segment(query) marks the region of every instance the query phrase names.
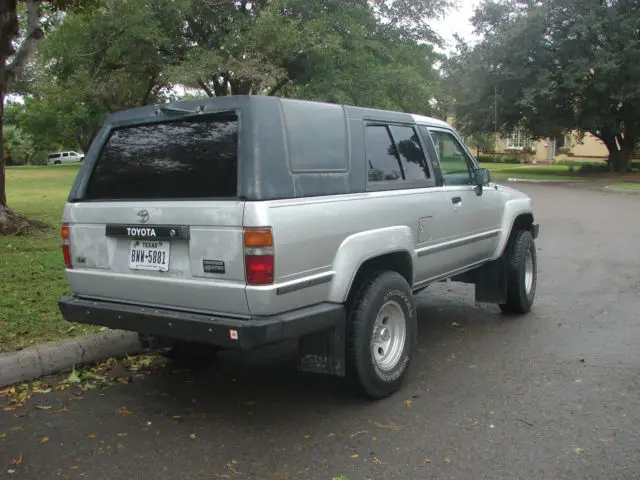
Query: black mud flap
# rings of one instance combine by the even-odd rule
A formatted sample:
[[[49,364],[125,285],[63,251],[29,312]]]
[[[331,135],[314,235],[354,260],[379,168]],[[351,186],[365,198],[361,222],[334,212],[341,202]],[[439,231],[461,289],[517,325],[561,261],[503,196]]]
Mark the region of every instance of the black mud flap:
[[[333,329],[326,331],[304,336],[299,339],[298,360],[298,371],[324,374],[343,377],[346,375],[346,320],[342,317]]]
[[[498,260],[490,262],[474,270],[475,296],[475,301],[479,303],[505,303],[507,299],[507,277],[506,264],[502,256]]]

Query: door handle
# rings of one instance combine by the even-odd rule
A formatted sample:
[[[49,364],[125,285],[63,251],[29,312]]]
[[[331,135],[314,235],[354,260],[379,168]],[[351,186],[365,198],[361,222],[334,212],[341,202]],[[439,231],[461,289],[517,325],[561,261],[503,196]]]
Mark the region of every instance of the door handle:
[[[452,197],[452,199],[451,199],[453,204],[461,204],[462,202],[462,201],[461,197]]]

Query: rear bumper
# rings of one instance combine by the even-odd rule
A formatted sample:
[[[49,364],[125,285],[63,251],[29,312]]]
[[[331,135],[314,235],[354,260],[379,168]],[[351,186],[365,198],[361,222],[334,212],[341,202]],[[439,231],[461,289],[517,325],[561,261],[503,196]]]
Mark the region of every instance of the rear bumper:
[[[250,319],[246,320],[163,309],[144,307],[98,300],[91,300],[74,297],[64,297],[58,301],[60,309],[65,320],[71,322],[98,325],[116,329],[133,331],[146,335],[204,343],[226,348],[247,350],[328,330],[343,323],[345,318],[345,310],[342,305],[332,304],[321,304],[274,316]]]

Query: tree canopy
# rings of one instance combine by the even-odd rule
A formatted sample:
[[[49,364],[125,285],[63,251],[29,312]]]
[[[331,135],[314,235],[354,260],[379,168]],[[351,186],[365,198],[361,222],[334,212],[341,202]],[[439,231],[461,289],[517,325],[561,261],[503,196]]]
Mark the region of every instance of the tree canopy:
[[[510,131],[517,127],[526,128],[535,138],[550,136],[572,130],[591,133],[602,140],[609,150],[611,166],[617,171],[627,171],[631,154],[640,136],[640,4],[633,0],[554,0],[536,1],[510,0],[486,0],[478,9],[473,19],[474,27],[484,37],[474,48],[462,44],[446,66],[448,91],[456,100],[455,108],[458,121],[469,129],[481,131]]]
[[[439,92],[439,73],[434,66],[442,59],[433,48],[441,42],[429,24],[451,6],[451,0],[89,0],[14,0],[12,8],[0,14],[1,79],[2,95],[12,91],[23,95],[24,105],[11,112],[22,138],[35,138],[46,148],[87,148],[107,115],[121,109],[164,102],[183,95],[220,96],[235,94],[272,95],[334,102],[430,114]],[[0,205],[6,205],[4,182],[0,176]],[[40,46],[34,56],[36,41]]]

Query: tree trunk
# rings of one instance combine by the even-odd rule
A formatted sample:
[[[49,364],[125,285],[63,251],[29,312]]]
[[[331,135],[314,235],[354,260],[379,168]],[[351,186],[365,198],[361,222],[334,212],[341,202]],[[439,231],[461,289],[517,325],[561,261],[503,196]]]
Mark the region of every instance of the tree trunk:
[[[7,83],[2,80],[5,78],[4,60],[0,66],[0,207],[6,207],[7,203],[6,190],[6,184],[5,161],[4,156],[3,133],[4,111],[5,88]]]

